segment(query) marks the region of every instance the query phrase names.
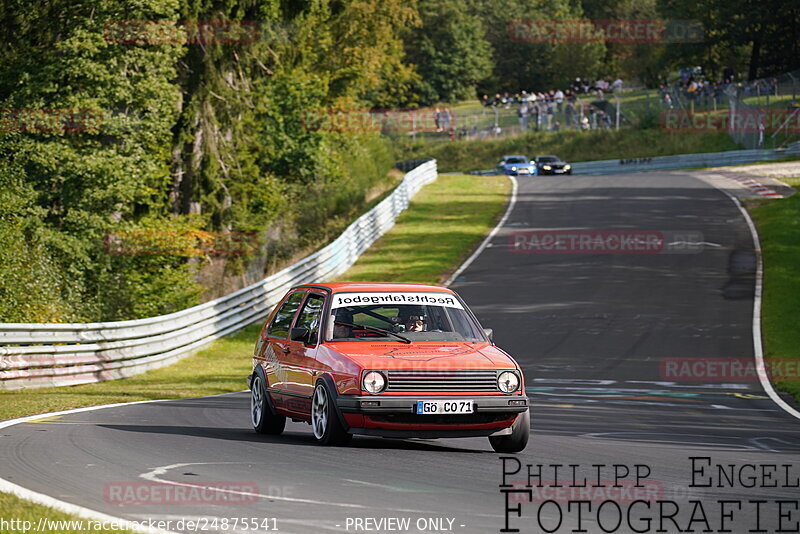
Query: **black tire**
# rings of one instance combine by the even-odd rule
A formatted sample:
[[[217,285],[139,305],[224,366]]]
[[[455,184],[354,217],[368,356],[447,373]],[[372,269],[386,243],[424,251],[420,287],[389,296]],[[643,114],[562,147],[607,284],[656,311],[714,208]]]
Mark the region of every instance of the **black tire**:
[[[572,170],[568,170],[566,174],[568,175],[572,175]]]
[[[286,421],[286,417],[276,414],[274,414],[268,400],[263,378],[260,374],[256,373],[253,378],[251,386],[251,423],[256,432],[261,434],[278,435],[282,433],[285,427]]]
[[[499,453],[516,453],[524,450],[528,442],[530,433],[530,408],[519,415],[512,426],[512,434],[501,436],[490,436],[489,441],[494,450]]]
[[[351,440],[352,435],[347,432],[343,426],[340,420],[335,407],[333,397],[329,391],[325,381],[320,380],[317,384],[312,396],[311,413],[311,421],[312,431],[317,442],[322,445],[345,445]]]

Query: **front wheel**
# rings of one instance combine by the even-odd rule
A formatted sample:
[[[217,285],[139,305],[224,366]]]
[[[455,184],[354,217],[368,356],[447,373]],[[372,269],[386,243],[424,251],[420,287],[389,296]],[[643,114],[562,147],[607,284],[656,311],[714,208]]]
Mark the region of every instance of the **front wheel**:
[[[344,428],[340,421],[333,403],[333,398],[324,382],[320,381],[317,385],[312,398],[311,415],[311,424],[314,436],[319,444],[326,445],[343,445],[350,441],[352,437]]]
[[[508,435],[498,436],[490,436],[489,441],[494,450],[499,453],[515,453],[524,450],[528,442],[530,433],[530,408],[519,415],[512,426],[512,433]]]
[[[273,414],[267,399],[267,394],[263,380],[257,373],[252,382],[251,389],[251,422],[256,433],[278,435],[282,433],[285,427],[286,419],[284,416]]]

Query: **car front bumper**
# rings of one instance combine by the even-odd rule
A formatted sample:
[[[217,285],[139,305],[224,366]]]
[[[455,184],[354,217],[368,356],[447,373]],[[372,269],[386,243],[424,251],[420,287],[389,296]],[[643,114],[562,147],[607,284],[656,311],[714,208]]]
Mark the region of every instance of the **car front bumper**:
[[[511,433],[511,426],[519,414],[529,409],[528,399],[525,395],[459,396],[445,396],[420,394],[407,396],[338,396],[336,405],[351,433],[401,438],[431,438],[505,435]],[[473,399],[473,414],[416,414],[415,405],[418,400],[463,400],[467,398]],[[509,404],[512,400],[517,404]]]
[[[421,393],[417,395],[396,395],[350,396],[340,395],[337,399],[337,404],[342,413],[373,414],[414,414],[416,402],[420,400],[426,400],[457,401],[467,399],[473,399],[474,413],[483,413],[487,412],[517,414],[525,411],[528,407],[528,398],[523,395],[498,395],[484,396],[480,395],[470,396],[468,394],[455,396],[442,396]],[[380,404],[376,406],[372,404],[376,402]]]

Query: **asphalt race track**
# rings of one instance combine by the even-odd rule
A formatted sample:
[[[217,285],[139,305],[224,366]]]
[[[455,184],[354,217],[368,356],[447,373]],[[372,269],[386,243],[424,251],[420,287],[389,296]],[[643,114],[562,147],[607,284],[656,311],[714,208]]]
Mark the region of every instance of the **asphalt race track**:
[[[290,422],[283,437],[256,436],[249,425],[249,397],[246,393],[109,408],[28,422],[0,430],[0,477],[29,489],[100,512],[135,521],[171,521],[171,531],[194,531],[178,521],[196,519],[213,532],[253,532],[253,523],[287,533],[334,532],[498,532],[506,525],[506,506],[520,508],[509,516],[509,526],[527,532],[578,532],[576,506],[568,511],[568,501],[589,500],[592,508],[583,507],[583,532],[680,532],[689,524],[694,532],[767,532],[797,528],[800,510],[778,500],[800,500],[800,489],[791,486],[800,474],[800,421],[778,408],[755,379],[736,380],[711,373],[675,376],[670,369],[694,360],[724,362],[753,360],[753,246],[748,228],[735,204],[724,194],[686,171],[609,176],[521,177],[516,207],[489,246],[453,284],[486,326],[494,329],[496,342],[522,364],[533,406],[531,443],[517,458],[522,470],[504,479],[519,486],[528,482],[526,464],[543,465],[539,489],[534,485],[530,503],[525,493],[502,494],[503,468],[511,472],[516,464],[492,452],[486,439],[403,441],[356,437],[348,448],[316,447],[309,426]],[[663,233],[668,246],[659,253],[545,253],[515,248],[520,231],[554,229]],[[193,504],[187,493],[158,496],[151,488],[205,491],[213,497]],[[149,488],[136,503],[122,499],[137,487]],[[730,484],[711,467],[720,464],[735,474]],[[569,488],[573,470],[590,488]],[[675,501],[674,522],[657,520],[672,509],[665,501]],[[617,504],[604,506],[599,516],[595,511],[605,499]],[[698,506],[705,513],[710,529],[699,518]],[[638,467],[641,488],[633,488]],[[695,461],[695,478],[690,457],[709,458]]]

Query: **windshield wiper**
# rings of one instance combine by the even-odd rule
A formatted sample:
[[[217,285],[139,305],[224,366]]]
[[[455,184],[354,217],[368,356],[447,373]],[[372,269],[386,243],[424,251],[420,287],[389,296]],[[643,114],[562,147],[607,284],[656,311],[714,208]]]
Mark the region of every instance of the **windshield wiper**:
[[[335,321],[334,324],[339,325],[367,330],[379,333],[386,334],[393,336],[399,339],[408,344],[413,343],[410,339],[393,332],[379,328],[360,324],[349,323],[347,322]]]

